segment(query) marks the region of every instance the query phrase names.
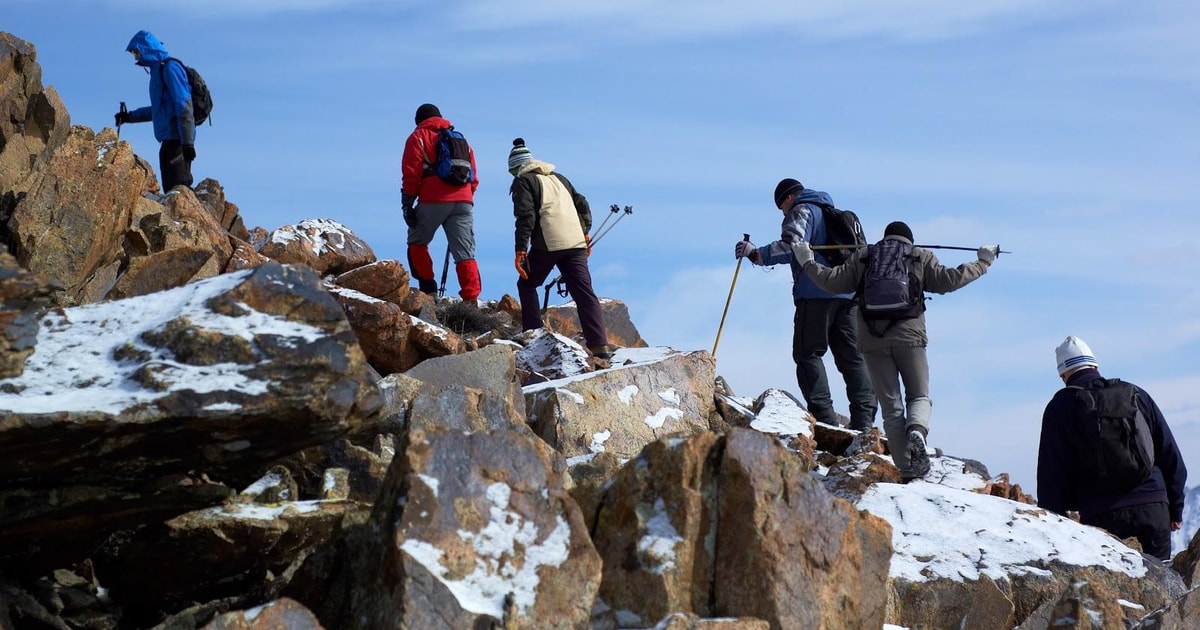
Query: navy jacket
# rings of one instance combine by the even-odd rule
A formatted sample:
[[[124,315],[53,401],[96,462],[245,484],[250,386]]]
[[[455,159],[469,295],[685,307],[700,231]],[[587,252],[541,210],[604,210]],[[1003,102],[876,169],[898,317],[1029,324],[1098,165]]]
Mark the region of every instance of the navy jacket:
[[[1099,495],[1090,493],[1079,478],[1072,445],[1077,390],[1066,388],[1059,390],[1047,405],[1043,417],[1038,458],[1037,481],[1039,506],[1062,515],[1071,510],[1080,512],[1080,521],[1086,524],[1095,517],[1119,508],[1166,501],[1172,522],[1182,522],[1186,468],[1177,444],[1159,408],[1147,392],[1138,387],[1139,406],[1152,434],[1155,452],[1155,467],[1146,481],[1127,493]],[[1083,369],[1071,376],[1066,385],[1084,387],[1102,376],[1094,369]]]
[[[822,245],[828,241],[823,212],[818,204],[834,205],[830,196],[826,192],[804,189],[796,198],[791,208],[784,212],[780,239],[758,249],[759,256],[756,264],[769,265],[789,263],[793,278],[793,299],[853,299],[853,293],[832,294],[819,287],[804,271],[795,260],[791,245],[801,240],[812,245]],[[821,251],[814,251],[815,261],[825,265],[829,264]]]

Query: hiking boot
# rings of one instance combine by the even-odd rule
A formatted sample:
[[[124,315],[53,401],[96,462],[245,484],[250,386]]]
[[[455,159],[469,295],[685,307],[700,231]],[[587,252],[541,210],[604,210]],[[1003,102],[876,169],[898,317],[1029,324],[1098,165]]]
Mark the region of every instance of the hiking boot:
[[[588,346],[589,351],[594,357],[607,361],[612,359],[614,353],[611,347],[606,344],[596,345]]]
[[[926,448],[926,443],[924,434],[918,430],[910,430],[907,435],[908,441],[908,452],[910,459],[910,472],[912,478],[920,478],[926,476],[930,471],[930,460]]]
[[[419,290],[424,293],[436,297],[438,292],[438,286],[435,280],[418,279]]]

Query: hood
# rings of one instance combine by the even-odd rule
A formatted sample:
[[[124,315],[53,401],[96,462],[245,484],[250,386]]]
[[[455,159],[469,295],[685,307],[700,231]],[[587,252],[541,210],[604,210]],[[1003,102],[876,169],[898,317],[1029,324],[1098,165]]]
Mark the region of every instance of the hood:
[[[825,192],[809,189],[804,189],[797,197],[794,203],[817,203],[832,206],[834,205],[829,194]]]
[[[553,164],[535,159],[531,159],[519,168],[516,175],[517,177],[529,173],[544,175],[549,175],[554,172],[555,168]]]
[[[438,116],[434,116],[421,121],[416,127],[419,129],[427,129],[436,130],[445,129],[451,127],[451,123],[446,119]]]
[[[129,52],[136,50],[140,56],[137,65],[150,67],[159,64],[166,60],[170,56],[161,42],[150,32],[143,30],[133,36],[125,50]]]

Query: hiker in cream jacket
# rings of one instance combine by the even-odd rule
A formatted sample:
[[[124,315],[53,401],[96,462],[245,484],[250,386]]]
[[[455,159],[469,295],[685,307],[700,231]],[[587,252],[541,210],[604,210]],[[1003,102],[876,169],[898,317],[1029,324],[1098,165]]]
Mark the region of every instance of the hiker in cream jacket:
[[[569,180],[548,163],[535,159],[522,138],[517,138],[508,160],[509,171],[514,177],[510,192],[514,205],[515,227],[515,267],[520,277],[517,284],[522,310],[522,326],[525,331],[543,327],[537,291],[553,269],[557,267],[576,306],[582,330],[589,350],[593,355],[603,359],[611,358],[600,303],[593,289],[588,262],[591,250],[589,232],[593,222],[586,197],[577,192]]]

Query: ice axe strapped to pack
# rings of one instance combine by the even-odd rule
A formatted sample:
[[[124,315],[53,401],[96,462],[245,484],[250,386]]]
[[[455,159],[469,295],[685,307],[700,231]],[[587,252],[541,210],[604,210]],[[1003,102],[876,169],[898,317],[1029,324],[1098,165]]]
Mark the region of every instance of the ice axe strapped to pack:
[[[611,204],[610,212],[595,230],[596,236],[588,242],[589,255],[591,249],[613,229],[624,217],[633,214],[633,207],[626,204],[623,208],[616,204]],[[569,293],[563,276],[560,274],[543,286],[544,294],[542,309],[543,313],[548,307],[549,296],[552,288],[556,287],[556,293],[561,297],[568,297]],[[616,215],[616,220],[609,223]]]

